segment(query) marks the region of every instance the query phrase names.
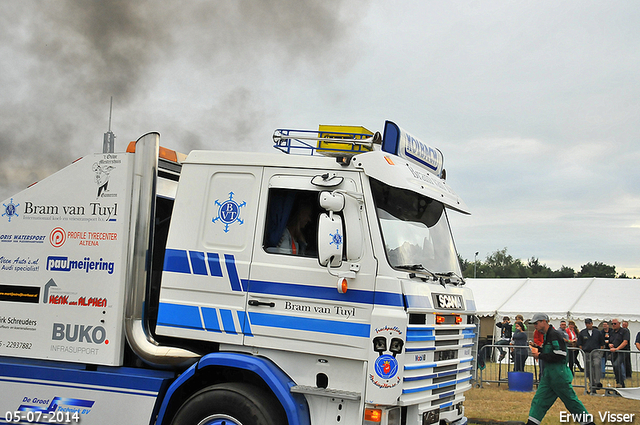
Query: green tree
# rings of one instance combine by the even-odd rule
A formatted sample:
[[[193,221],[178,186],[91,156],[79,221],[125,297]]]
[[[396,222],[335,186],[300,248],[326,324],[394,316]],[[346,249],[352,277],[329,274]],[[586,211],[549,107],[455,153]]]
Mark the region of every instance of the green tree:
[[[458,258],[462,272],[462,276],[465,278],[474,278],[474,262],[469,260],[464,259],[459,253]],[[482,263],[479,259],[475,265],[475,271],[477,275],[480,275],[480,266]]]
[[[528,275],[526,266],[520,259],[516,259],[508,253],[506,247],[501,250],[496,251],[486,258],[486,262],[479,267],[483,272],[483,277],[513,278],[522,277],[527,277]]]
[[[532,257],[528,262],[527,266],[529,270],[528,276],[534,278],[547,278],[553,276],[553,270],[544,264],[541,264],[538,258]]]
[[[566,266],[562,265],[560,269],[552,272],[552,273],[551,277],[556,278],[572,278],[576,276],[574,269]]]
[[[614,278],[616,277],[615,266],[611,266],[597,261],[593,263],[588,263],[581,266],[581,271],[577,273],[576,277],[595,277]]]
[[[535,257],[528,259],[526,264],[521,260],[515,258],[508,253],[506,247],[501,250],[497,250],[487,257],[484,262],[482,261],[473,262],[465,259],[458,253],[458,258],[464,278],[470,278],[474,277],[474,267],[477,277],[485,278],[520,278],[524,277],[539,278],[562,278],[585,277],[593,277],[616,278],[615,266],[608,265],[601,262],[588,263],[581,266],[580,272],[576,273],[574,269],[570,267],[562,265],[559,270],[553,270],[545,264],[541,263],[539,259]],[[620,278],[631,278],[624,272],[617,277]]]
[[[473,270],[472,272],[473,267],[473,263],[465,259],[458,253],[458,259],[462,273],[463,277],[473,277]],[[468,269],[471,268],[471,275],[468,274]]]

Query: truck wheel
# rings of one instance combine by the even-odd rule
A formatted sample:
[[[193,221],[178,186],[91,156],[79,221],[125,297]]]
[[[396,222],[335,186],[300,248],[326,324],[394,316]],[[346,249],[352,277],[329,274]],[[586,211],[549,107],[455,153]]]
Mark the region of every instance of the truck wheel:
[[[172,421],[172,425],[282,425],[287,423],[286,417],[276,398],[252,385],[244,383],[225,383],[205,388],[194,394],[180,408]]]

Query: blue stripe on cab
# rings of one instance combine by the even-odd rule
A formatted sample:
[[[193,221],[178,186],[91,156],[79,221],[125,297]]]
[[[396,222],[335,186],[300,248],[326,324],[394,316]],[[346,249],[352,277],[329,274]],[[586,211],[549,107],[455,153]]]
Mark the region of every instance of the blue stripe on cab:
[[[168,303],[160,303],[159,307],[157,324],[163,326],[169,326],[183,328],[203,330],[203,328],[198,306],[172,304]]]
[[[207,258],[211,275],[212,276],[217,277],[221,277],[223,276],[221,267],[220,262],[219,255],[216,253],[207,253]]]
[[[204,324],[205,330],[210,331],[217,332],[221,332],[220,326],[215,308],[201,307],[202,315],[204,320]]]
[[[334,321],[318,319],[289,316],[270,314],[264,313],[250,312],[249,315],[252,326],[261,326],[286,329],[294,330],[318,332],[320,333],[362,337],[368,338],[370,334],[370,325],[366,324]]]
[[[430,329],[419,329],[410,327],[407,329],[407,333],[416,336],[432,336],[434,331]]]
[[[428,296],[409,295],[405,295],[406,304],[408,308],[425,308],[429,309],[433,308],[430,300]]]
[[[429,336],[411,335],[407,334],[407,340],[408,342],[421,341],[435,341],[437,337],[433,336]]]
[[[374,303],[378,305],[382,305],[395,306],[403,307],[404,305],[403,299],[403,295],[398,293],[392,293],[376,291],[375,294],[375,299]]]
[[[196,251],[189,251],[189,256],[191,260],[192,270],[193,268],[193,274],[200,275],[208,275],[204,258],[204,253]]]
[[[259,293],[269,295],[276,295],[292,297],[311,298],[329,300],[343,302],[353,302],[365,304],[371,304],[395,306],[399,307],[403,307],[402,295],[398,294],[383,292],[377,292],[364,290],[350,289],[344,294],[340,294],[334,287],[325,287],[288,283],[250,280],[248,284],[248,291],[254,293]]]
[[[163,269],[165,271],[190,274],[191,272],[186,250],[166,249],[165,253],[165,257]]]
[[[349,302],[373,305],[383,305],[397,307],[405,307],[405,301],[402,294],[397,293],[367,290],[351,289],[345,294],[338,293],[334,287],[329,287],[278,282],[240,279],[236,264],[235,256],[231,254],[221,254],[208,252],[182,250],[176,249],[166,249],[163,270],[169,272],[217,277],[224,277],[221,261],[224,261],[227,277],[231,286],[232,291],[243,292],[249,292],[270,295],[327,300],[339,302]],[[412,297],[416,300],[422,298],[421,303],[430,308],[428,297]],[[415,307],[417,305],[408,300],[408,304]],[[220,259],[220,255],[224,255],[224,260]]]
[[[220,309],[220,313],[223,325],[223,328],[226,333],[233,334],[237,334],[235,326],[233,319],[233,315],[231,310],[226,310]]]
[[[253,336],[248,318],[248,317],[245,311],[239,310],[238,309],[237,313],[241,328],[242,328],[242,333],[246,335],[247,336]]]
[[[233,291],[242,291],[242,289],[238,275],[235,263],[235,259],[233,255],[224,254],[225,263],[231,285]]]

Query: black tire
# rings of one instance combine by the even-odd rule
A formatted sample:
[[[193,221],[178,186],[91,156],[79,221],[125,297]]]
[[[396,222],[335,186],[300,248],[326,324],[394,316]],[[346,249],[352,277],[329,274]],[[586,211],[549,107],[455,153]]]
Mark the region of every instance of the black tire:
[[[180,408],[172,421],[172,425],[287,425],[287,419],[278,401],[272,394],[246,383],[226,383],[212,386],[201,390],[193,395]]]

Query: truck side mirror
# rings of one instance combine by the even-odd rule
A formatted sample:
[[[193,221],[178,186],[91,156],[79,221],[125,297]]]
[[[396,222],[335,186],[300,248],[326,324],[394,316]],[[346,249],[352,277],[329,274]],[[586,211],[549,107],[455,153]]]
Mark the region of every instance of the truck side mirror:
[[[342,212],[344,217],[346,232],[349,236],[349,241],[346,245],[346,256],[348,260],[356,260],[360,258],[363,248],[363,236],[362,225],[360,215],[360,202],[357,197],[350,195],[345,197],[345,193],[324,191],[320,193],[319,202],[320,206],[326,210],[332,212]]]
[[[319,203],[322,208],[328,211],[333,212],[340,212],[344,209],[345,205],[345,198],[343,194],[334,192],[324,191],[320,193],[319,199]]]
[[[362,223],[360,211],[360,205],[359,201],[352,197],[348,196],[345,199],[345,207],[343,211],[343,215],[345,224],[345,231],[348,236],[348,242],[346,246],[346,258],[350,261],[356,261],[361,257],[363,249],[363,236]]]
[[[330,267],[340,267],[342,263],[342,259],[344,247],[344,237],[342,221],[341,217],[330,212],[329,214],[324,213],[320,215],[318,226],[318,256],[319,262],[322,266],[326,266],[330,262]]]

